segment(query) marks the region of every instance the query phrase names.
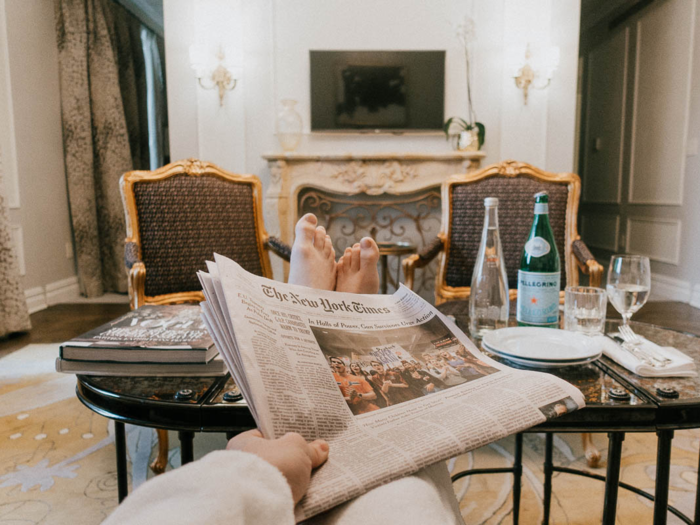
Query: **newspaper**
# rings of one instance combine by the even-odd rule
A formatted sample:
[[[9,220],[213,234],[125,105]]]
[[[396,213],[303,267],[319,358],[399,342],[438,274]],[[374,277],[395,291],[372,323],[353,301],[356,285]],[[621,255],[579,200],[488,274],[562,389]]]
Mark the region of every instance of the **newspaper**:
[[[215,254],[215,263],[208,263],[208,273],[199,272],[206,299],[202,304],[203,318],[232,375],[245,396],[259,429],[266,438],[277,438],[296,431],[309,440],[323,438],[330,443],[330,459],[314,472],[307,494],[296,507],[297,522],[312,517],[380,485],[411,474],[428,465],[453,457],[584,406],[584,397],[576,387],[549,374],[511,369],[484,356],[454,323],[403,285],[392,295],[360,295],[323,291],[273,281],[248,273],[232,260]]]

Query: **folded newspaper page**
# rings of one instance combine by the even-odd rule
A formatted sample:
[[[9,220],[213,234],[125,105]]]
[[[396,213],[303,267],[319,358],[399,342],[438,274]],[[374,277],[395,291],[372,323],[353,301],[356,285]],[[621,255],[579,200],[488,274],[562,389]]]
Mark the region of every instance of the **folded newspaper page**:
[[[413,473],[426,466],[467,452],[585,405],[582,392],[565,381],[545,373],[512,369],[485,357],[453,322],[444,316],[431,305],[404,286],[392,295],[361,295],[323,291],[277,282],[250,274],[230,259],[217,255],[200,276],[206,299],[202,304],[204,320],[229,369],[245,397],[258,426],[266,438],[278,438],[289,432],[298,432],[308,440],[323,438],[331,444],[329,460],[314,472],[308,491],[295,510],[299,522],[358,496],[375,487]]]

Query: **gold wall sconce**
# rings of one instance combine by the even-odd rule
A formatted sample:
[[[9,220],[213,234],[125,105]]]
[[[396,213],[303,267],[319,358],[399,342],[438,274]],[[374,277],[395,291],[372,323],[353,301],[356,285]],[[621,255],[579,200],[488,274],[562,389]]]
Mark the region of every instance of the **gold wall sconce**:
[[[543,89],[548,86],[559,64],[560,51],[557,46],[534,46],[528,43],[524,46],[515,46],[509,49],[508,61],[514,78],[516,87],[523,90],[524,105],[528,103],[529,88]]]
[[[235,78],[230,70],[231,66],[226,62],[226,55],[223,46],[219,46],[215,54],[210,53],[206,46],[200,45],[192,45],[189,50],[191,67],[195,72],[199,85],[204,89],[218,89],[220,106],[222,107],[226,91],[232,91],[236,87],[238,79]]]

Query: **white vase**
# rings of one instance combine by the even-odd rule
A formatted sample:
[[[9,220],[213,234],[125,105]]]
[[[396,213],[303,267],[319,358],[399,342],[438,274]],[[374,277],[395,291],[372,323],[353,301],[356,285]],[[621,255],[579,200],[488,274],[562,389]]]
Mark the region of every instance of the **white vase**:
[[[459,134],[451,135],[451,142],[455,150],[460,151],[478,151],[479,147],[478,130],[474,128],[470,130],[461,131]]]
[[[282,108],[277,115],[277,137],[284,152],[293,152],[298,146],[301,140],[302,130],[302,118],[294,108],[298,101],[291,99],[281,99]]]

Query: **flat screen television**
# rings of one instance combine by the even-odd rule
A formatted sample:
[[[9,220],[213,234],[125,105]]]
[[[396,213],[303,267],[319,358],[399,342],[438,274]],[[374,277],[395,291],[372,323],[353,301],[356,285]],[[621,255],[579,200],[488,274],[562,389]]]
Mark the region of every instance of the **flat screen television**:
[[[443,130],[444,113],[445,51],[324,51],[310,50],[311,109],[311,131],[406,132],[433,131]]]

